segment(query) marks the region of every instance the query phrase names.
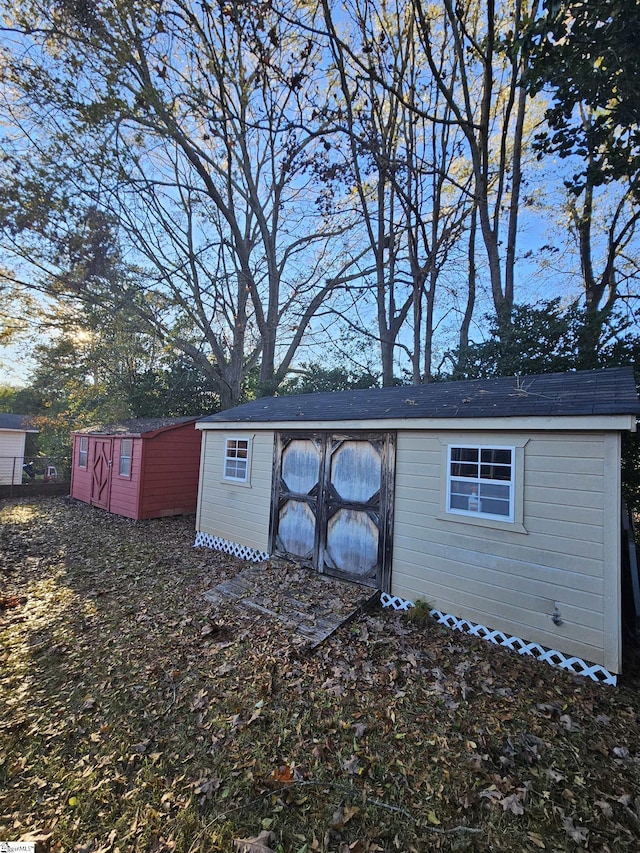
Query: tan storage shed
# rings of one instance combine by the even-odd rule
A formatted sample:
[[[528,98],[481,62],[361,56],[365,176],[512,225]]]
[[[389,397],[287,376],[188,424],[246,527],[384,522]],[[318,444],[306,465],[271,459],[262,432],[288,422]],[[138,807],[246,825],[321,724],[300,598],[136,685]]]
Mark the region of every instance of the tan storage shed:
[[[616,674],[621,668],[621,535],[620,530],[621,432],[634,429],[640,408],[632,368],[613,369],[260,399],[199,421],[203,442],[195,542],[258,560],[274,553],[296,559],[317,570],[379,588],[394,607],[424,599],[445,622],[523,651],[535,647],[554,664],[575,659]]]

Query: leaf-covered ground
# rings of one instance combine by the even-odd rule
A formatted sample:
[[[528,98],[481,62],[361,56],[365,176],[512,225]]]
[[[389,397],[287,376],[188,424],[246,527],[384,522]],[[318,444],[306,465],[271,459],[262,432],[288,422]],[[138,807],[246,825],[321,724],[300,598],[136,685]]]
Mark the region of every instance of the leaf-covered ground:
[[[0,502],[0,840],[37,839],[50,851],[302,851],[596,851],[640,850],[640,700],[632,685],[613,688],[592,683],[418,619],[380,611],[358,617],[311,654],[282,624],[261,613],[205,602],[203,592],[247,566],[241,561],[193,546],[193,518],[132,522],[63,498]]]

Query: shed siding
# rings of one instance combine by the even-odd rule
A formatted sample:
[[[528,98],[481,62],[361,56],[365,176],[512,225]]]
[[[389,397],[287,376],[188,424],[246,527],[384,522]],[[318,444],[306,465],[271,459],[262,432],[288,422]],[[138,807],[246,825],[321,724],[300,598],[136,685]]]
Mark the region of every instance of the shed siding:
[[[76,434],[73,441],[72,497],[91,503],[93,467],[96,443],[111,440],[110,490],[108,511],[134,519],[154,518],[168,515],[192,513],[196,511],[201,435],[192,422],[171,429],[139,437],[112,435],[88,435],[88,468],[82,469],[78,465],[80,436]],[[131,476],[125,477],[119,474],[121,444],[123,440],[132,440]]]
[[[141,496],[140,518],[160,517],[166,515],[187,514],[196,512],[201,435],[192,423],[182,428],[166,431],[146,440],[144,447],[144,475]]]
[[[22,469],[24,461],[25,438],[26,434],[24,431],[12,430],[0,430],[0,485],[9,485],[22,483]]]
[[[135,519],[139,518],[139,500],[138,500],[141,476],[142,438],[132,438],[131,477],[124,477],[119,475],[120,450],[123,439],[114,437],[112,444],[111,486],[109,511],[127,517]]]
[[[533,433],[524,449],[524,533],[461,522],[451,516],[444,519],[444,488],[443,443],[510,445],[522,437],[522,433],[441,433],[409,431],[398,433],[392,586],[392,593],[411,600],[424,599],[439,610],[599,663],[617,671],[620,665],[614,654],[605,654],[605,564],[616,556],[605,557],[605,510],[618,519],[617,508],[605,505],[605,433]],[[557,627],[551,618],[557,604],[563,622]]]
[[[70,494],[74,498],[89,503],[91,498],[91,463],[94,451],[91,437],[88,438],[87,466],[82,468],[79,465],[79,456],[80,436],[74,434],[73,441],[72,464],[72,478]]]
[[[274,432],[228,431],[203,431],[201,483],[196,525],[196,530],[265,552],[269,550],[269,531],[274,443]],[[251,464],[249,485],[223,482],[223,469],[226,437],[251,438]]]

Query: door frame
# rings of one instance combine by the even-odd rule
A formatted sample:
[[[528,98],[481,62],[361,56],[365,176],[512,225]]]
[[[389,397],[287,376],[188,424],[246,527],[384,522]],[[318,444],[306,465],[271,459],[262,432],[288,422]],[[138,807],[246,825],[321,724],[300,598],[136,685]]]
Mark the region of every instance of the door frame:
[[[300,562],[305,562],[296,556],[278,551],[277,540],[279,513],[282,501],[281,472],[283,451],[291,440],[312,440],[320,443],[322,448],[318,484],[318,493],[314,496],[316,509],[316,529],[311,568],[319,572],[357,583],[359,579],[352,574],[329,568],[325,565],[323,557],[328,519],[327,497],[330,493],[330,467],[333,443],[348,441],[375,441],[381,444],[380,522],[378,528],[378,551],[377,586],[381,591],[390,592],[392,563],[395,484],[395,467],[397,435],[394,431],[323,430],[305,431],[284,430],[275,432],[269,533],[270,553]]]
[[[91,465],[91,482],[90,501],[91,505],[110,511],[110,503],[111,479],[113,463],[113,438],[105,437],[94,438],[92,443],[93,447],[93,451]],[[104,479],[104,484],[105,488],[103,501],[94,499],[94,485],[97,483],[95,474],[99,456],[103,458],[106,468],[106,475]],[[107,452],[103,450],[105,446],[109,446]]]

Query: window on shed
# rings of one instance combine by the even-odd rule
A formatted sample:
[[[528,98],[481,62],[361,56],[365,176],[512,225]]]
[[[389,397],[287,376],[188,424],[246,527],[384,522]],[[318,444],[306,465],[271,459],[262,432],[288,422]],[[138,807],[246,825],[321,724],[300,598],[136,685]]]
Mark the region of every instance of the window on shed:
[[[226,480],[245,483],[248,482],[249,476],[250,439],[231,438],[227,438],[225,445],[224,478]]]
[[[88,468],[88,436],[82,436],[79,438],[78,461],[79,467],[84,468]]]
[[[498,446],[448,446],[447,502],[447,512],[472,516],[478,516],[510,521],[514,521],[514,490],[515,448]]]
[[[120,443],[119,475],[125,477],[131,477],[132,446],[132,439],[122,439]]]

